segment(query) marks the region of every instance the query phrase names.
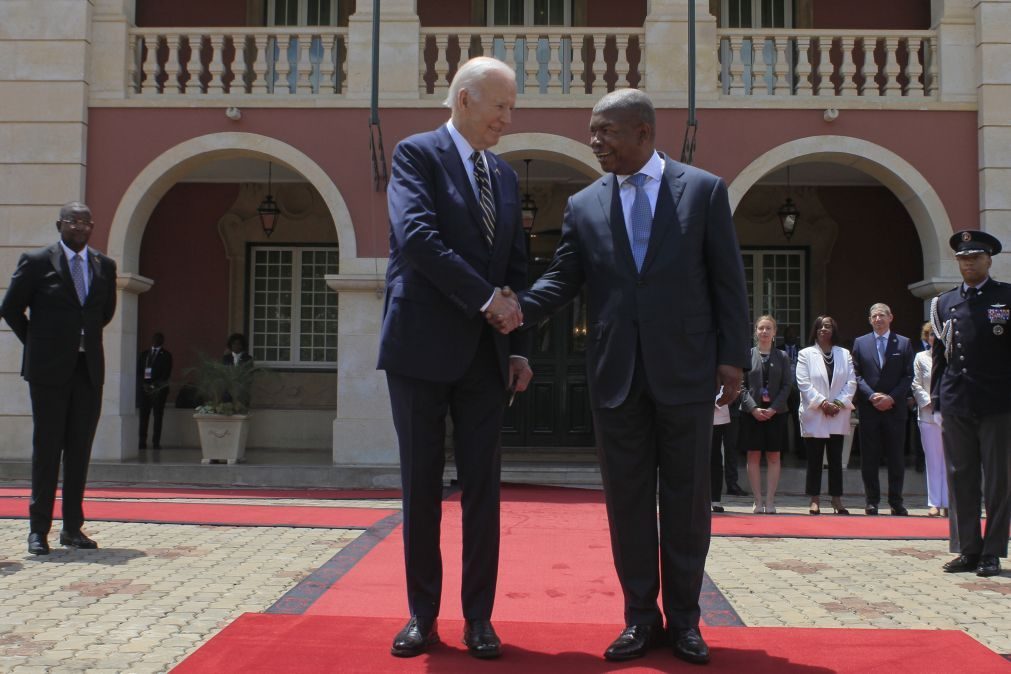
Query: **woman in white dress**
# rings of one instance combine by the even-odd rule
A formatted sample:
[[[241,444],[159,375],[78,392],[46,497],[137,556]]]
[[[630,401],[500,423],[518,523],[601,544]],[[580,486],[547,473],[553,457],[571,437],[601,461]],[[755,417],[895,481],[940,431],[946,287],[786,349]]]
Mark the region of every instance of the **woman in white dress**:
[[[918,409],[918,424],[925,458],[928,499],[928,515],[934,517],[948,515],[948,494],[942,438],[941,413],[933,410],[930,394],[932,358],[930,350],[918,352],[914,361],[914,376],[911,386]],[[922,337],[933,349],[934,337],[931,323],[927,322],[922,327]]]
[[[850,351],[836,345],[838,338],[838,325],[831,316],[820,316],[815,319],[809,340],[812,345],[799,351],[796,369],[796,382],[800,396],[799,415],[801,434],[804,440],[807,463],[806,493],[810,498],[809,514],[820,515],[820,495],[823,458],[827,450],[829,473],[828,485],[834,511],[838,515],[848,515],[849,511],[842,504],[843,483],[842,472],[842,448],[844,436],[850,434],[850,416],[854,407],[852,399],[856,390],[856,378]]]

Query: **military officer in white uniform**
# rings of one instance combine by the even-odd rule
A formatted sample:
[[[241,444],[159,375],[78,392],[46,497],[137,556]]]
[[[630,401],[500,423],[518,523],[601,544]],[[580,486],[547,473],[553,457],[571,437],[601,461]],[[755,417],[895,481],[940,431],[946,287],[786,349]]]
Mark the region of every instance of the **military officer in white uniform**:
[[[987,232],[968,230],[953,234],[949,243],[956,256],[964,283],[932,300],[931,317],[936,338],[932,354],[931,399],[935,409],[943,415],[942,433],[950,497],[950,550],[959,556],[943,565],[945,573],[974,572],[980,576],[995,576],[1001,572],[1000,557],[1007,557],[1011,516],[1011,464],[1009,448],[1011,444],[1011,285],[994,280],[989,275],[993,255],[1001,252],[1001,242]],[[983,535],[980,520],[981,491],[986,503],[986,531]]]

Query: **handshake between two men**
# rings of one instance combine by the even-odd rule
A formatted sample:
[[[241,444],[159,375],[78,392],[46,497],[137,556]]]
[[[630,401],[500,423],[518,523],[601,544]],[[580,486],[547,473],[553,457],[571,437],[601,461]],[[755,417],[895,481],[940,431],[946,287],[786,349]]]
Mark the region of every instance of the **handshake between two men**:
[[[508,334],[523,325],[523,314],[517,296],[507,285],[500,289],[496,288],[492,300],[485,310],[485,319],[497,330],[503,334]]]

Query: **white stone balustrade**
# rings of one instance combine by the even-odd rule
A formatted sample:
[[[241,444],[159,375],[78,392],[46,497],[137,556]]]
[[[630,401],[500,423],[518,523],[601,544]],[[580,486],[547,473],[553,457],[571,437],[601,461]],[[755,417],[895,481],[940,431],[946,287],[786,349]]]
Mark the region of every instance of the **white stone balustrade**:
[[[783,29],[718,30],[720,65],[720,87],[724,96],[867,97],[938,99],[937,36],[936,31],[839,31]]]
[[[516,69],[519,95],[554,97],[598,96],[616,88],[627,87],[645,88],[644,31],[627,29],[613,30],[602,28],[569,28],[552,26],[519,28],[515,29],[450,27],[439,28],[425,27],[421,29],[419,68],[419,92],[422,97],[440,98],[446,94],[452,76],[460,64],[469,58],[484,55],[497,57]]]
[[[128,76],[129,95],[133,97],[260,96],[334,96],[346,93],[348,36],[346,28],[313,27],[292,29],[278,28],[186,28],[130,29],[131,64]]]

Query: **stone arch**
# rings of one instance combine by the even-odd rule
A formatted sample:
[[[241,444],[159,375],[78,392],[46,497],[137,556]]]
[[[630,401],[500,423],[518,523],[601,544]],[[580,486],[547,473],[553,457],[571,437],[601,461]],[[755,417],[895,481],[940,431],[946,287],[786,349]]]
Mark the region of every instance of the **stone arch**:
[[[509,159],[511,155],[522,153],[524,157],[555,162],[576,170],[590,179],[594,179],[602,175],[598,162],[587,144],[578,142],[570,138],[553,134],[528,132],[512,134],[502,137],[499,143],[492,150],[504,159]]]
[[[771,149],[754,160],[738,174],[729,186],[730,208],[735,211],[746,193],[764,176],[787,165],[808,161],[842,164],[859,170],[876,179],[896,196],[908,212],[915,226],[922,248],[925,281],[915,285],[926,284],[925,292],[932,292],[932,280],[951,276],[952,270],[947,269],[947,256],[942,256],[952,232],[950,219],[938,194],[922,174],[904,158],[881,146],[862,139],[843,136],[812,136],[791,141]]]
[[[118,260],[122,274],[136,274],[139,269],[139,255],[143,234],[154,208],[169,189],[198,166],[212,160],[240,157],[252,157],[281,162],[305,177],[318,191],[332,216],[337,233],[341,261],[357,257],[356,237],[348,208],[340,192],[328,174],[310,157],[287,143],[270,137],[251,133],[228,132],[205,135],[187,140],[167,150],[150,162],[136,177],[125,192],[118,205],[110,229],[107,254]]]

